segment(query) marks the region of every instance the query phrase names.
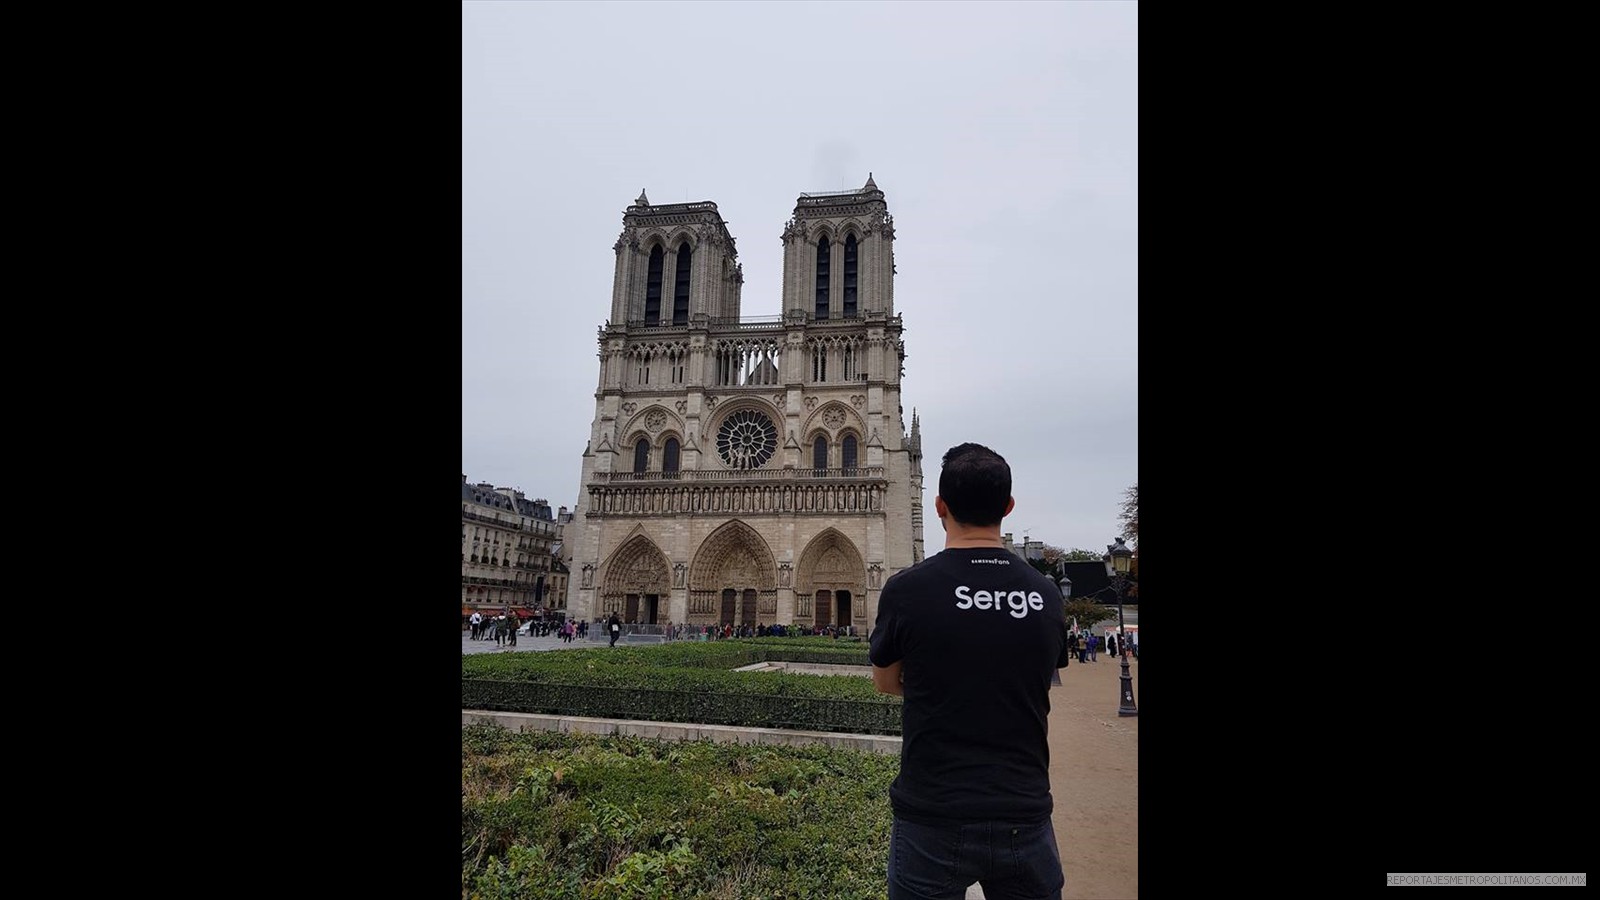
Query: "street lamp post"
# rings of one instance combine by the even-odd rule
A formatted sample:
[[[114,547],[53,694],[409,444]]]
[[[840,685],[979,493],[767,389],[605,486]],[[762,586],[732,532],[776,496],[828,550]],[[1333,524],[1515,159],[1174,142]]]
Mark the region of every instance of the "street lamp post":
[[[1111,577],[1118,604],[1119,632],[1119,655],[1121,659],[1121,676],[1119,716],[1138,716],[1131,684],[1123,611],[1123,599],[1127,584],[1127,576],[1131,567],[1132,554],[1119,536],[1109,548],[1105,558],[1107,574]]]
[[[1058,585],[1064,605],[1070,601],[1072,584],[1065,572],[1065,559],[1062,559],[1059,564],[1061,575],[1058,581]],[[1052,675],[1052,684],[1057,685],[1061,684],[1060,669],[1054,669]],[[1063,619],[1063,626],[1065,629],[1065,623]]]

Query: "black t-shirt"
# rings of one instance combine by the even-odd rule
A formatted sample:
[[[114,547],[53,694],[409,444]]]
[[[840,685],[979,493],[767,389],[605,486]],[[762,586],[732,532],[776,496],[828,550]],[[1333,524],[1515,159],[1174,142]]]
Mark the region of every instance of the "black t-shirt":
[[[880,595],[877,620],[870,639],[870,661],[880,667],[903,661],[903,736],[901,769],[889,792],[896,815],[932,824],[978,820],[1034,821],[1049,816],[1053,808],[1048,773],[1047,720],[1053,670],[1067,665],[1064,612],[1058,586],[1021,559],[1001,548],[948,549],[888,579]]]

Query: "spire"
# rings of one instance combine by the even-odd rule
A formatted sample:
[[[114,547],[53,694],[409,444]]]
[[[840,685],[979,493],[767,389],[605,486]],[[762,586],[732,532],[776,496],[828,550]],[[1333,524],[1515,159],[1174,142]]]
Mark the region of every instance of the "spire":
[[[911,432],[912,438],[917,438],[919,435],[919,422],[917,410],[914,406],[913,415],[913,422]]]
[[[641,188],[641,193],[635,201],[635,205],[642,206],[649,206],[650,204],[646,195],[645,189]],[[869,181],[870,179],[870,172],[869,174]]]
[[[871,173],[869,170],[869,177],[863,189],[864,190],[878,190],[877,186],[874,181]]]

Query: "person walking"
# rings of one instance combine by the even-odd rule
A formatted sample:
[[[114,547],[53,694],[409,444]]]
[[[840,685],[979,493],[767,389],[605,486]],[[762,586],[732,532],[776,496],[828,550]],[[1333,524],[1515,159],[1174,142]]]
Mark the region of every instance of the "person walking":
[[[609,619],[608,624],[608,628],[610,635],[610,647],[615,647],[621,632],[621,625],[619,616],[614,612]]]
[[[889,578],[882,589],[869,652],[875,689],[904,698],[900,771],[888,790],[893,814],[888,855],[888,900],[959,900],[975,880],[988,898],[1058,898],[1065,881],[1053,828],[1047,728],[1051,675],[1067,664],[1066,619],[1058,586],[1003,546],[1000,523],[1013,509],[1011,470],[1003,457],[986,447],[964,442],[944,454],[935,509],[945,533],[945,550]]]

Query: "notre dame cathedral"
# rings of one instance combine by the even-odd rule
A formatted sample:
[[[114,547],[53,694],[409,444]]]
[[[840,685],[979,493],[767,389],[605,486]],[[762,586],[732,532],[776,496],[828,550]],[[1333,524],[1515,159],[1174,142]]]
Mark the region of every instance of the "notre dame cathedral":
[[[902,319],[894,311],[894,227],[882,192],[870,177],[860,190],[800,195],[780,238],[784,244],[781,315],[743,318],[740,296],[743,278],[735,244],[713,201],[652,206],[644,192],[624,211],[609,320],[598,332],[600,366],[594,416],[573,523],[568,528],[573,568],[567,604],[570,617],[594,619],[615,614],[640,623],[853,625],[863,633],[876,616],[879,590],[889,576],[923,558],[921,447],[916,416],[907,433],[900,401],[904,351]]]

